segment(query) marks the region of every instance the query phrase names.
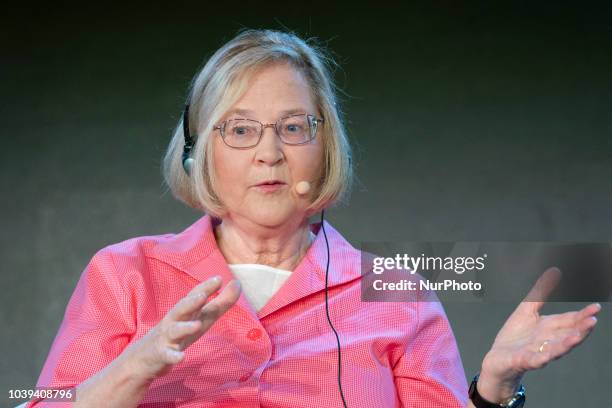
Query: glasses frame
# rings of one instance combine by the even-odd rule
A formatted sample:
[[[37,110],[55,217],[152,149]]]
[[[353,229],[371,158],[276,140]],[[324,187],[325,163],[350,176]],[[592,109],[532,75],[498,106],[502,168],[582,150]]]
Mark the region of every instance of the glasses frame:
[[[315,139],[317,132],[319,128],[319,124],[324,122],[324,119],[315,116],[311,114],[295,114],[280,118],[274,123],[268,123],[266,124],[256,120],[247,118],[234,118],[228,119],[217,126],[213,126],[213,130],[219,130],[221,136],[224,142],[228,147],[242,150],[254,148],[259,144],[263,136],[264,130],[269,127],[273,127],[275,129],[276,135],[284,144],[294,146],[306,144]],[[260,132],[257,141],[254,145],[245,147],[238,147],[228,144],[225,138],[225,127],[230,120],[246,120],[260,124]],[[306,141],[298,143],[289,143],[284,140],[279,130],[279,126],[282,121],[289,118],[295,117],[298,116],[306,116],[309,124],[310,136]],[[313,129],[313,124],[314,126],[314,132]]]

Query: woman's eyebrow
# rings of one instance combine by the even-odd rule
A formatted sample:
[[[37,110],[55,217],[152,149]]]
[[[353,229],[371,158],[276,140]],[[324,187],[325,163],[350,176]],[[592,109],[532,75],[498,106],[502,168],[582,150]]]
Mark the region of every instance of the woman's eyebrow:
[[[281,117],[282,116],[289,115],[298,113],[302,113],[306,112],[306,109],[299,108],[296,108],[292,109],[284,110],[279,113]]]
[[[234,114],[247,116],[252,114],[253,112],[253,111],[246,109],[234,109],[227,112],[226,116],[229,116]]]

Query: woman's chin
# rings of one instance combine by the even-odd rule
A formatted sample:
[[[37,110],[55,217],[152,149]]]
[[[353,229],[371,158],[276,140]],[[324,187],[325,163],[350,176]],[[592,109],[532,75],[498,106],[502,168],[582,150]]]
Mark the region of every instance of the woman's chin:
[[[250,217],[252,221],[258,224],[273,227],[281,225],[293,219],[300,214],[298,213],[295,208],[289,208],[282,206],[267,206],[269,207],[255,209],[254,211],[250,212]]]

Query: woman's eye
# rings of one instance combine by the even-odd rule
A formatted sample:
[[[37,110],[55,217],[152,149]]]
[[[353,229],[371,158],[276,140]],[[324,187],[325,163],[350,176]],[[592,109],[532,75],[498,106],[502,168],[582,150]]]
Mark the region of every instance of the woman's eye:
[[[252,134],[253,130],[251,128],[247,127],[234,127],[232,130],[232,134],[236,136],[247,136],[251,134]]]

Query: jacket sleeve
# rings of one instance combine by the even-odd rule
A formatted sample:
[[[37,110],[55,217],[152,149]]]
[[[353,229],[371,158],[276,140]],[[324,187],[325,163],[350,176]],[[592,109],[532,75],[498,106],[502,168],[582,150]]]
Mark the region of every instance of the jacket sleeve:
[[[95,254],[83,272],[66,308],[63,320],[48,355],[37,383],[37,387],[69,388],[76,386],[105,367],[120,354],[130,341],[135,332],[135,315],[130,298],[125,292],[119,272],[115,266],[112,251],[107,247]],[[32,400],[26,407],[40,407],[47,406],[55,408],[73,405],[69,403],[49,402]]]
[[[433,292],[429,292],[426,296],[417,302],[417,308],[418,322],[415,334],[407,345],[405,351],[394,365],[394,375],[397,392],[403,407],[410,408],[465,408],[468,398],[468,388],[464,370],[454,335],[449,322],[442,306]]]

